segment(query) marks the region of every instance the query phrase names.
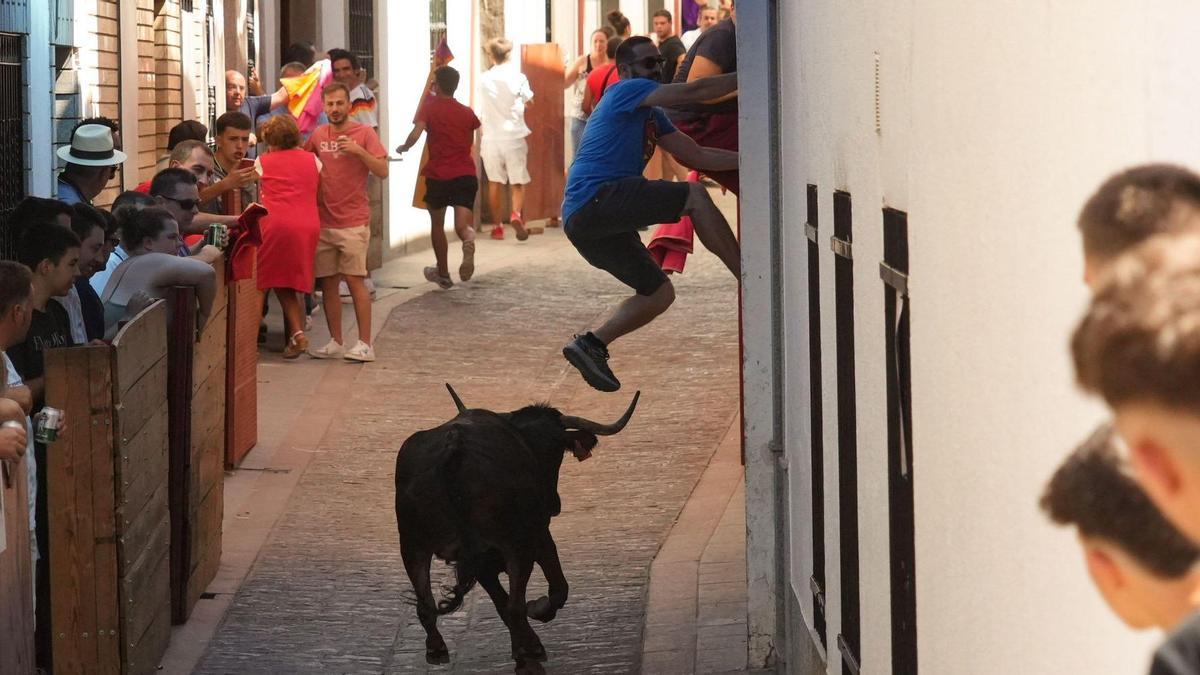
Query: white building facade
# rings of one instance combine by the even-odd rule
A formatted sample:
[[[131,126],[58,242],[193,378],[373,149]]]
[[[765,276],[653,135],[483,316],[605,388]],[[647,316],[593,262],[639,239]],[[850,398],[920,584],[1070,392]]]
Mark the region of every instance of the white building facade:
[[[798,673],[1096,673],[1145,671],[1156,636],[1131,633],[1109,612],[1088,580],[1074,536],[1052,526],[1038,510],[1037,499],[1053,468],[1105,413],[1074,389],[1066,342],[1086,298],[1075,217],[1085,198],[1109,175],[1130,164],[1164,160],[1200,167],[1200,59],[1194,33],[1200,7],[1190,2],[997,3],[761,0],[738,3],[741,119],[748,541],[752,662]]]

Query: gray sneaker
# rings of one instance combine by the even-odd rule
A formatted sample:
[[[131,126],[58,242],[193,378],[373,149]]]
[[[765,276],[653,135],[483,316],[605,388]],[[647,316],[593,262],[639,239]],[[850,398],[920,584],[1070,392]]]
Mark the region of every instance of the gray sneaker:
[[[576,335],[573,340],[564,347],[562,352],[564,356],[581,374],[587,383],[597,390],[605,392],[614,392],[620,389],[620,383],[607,364],[609,356],[607,349],[602,346],[598,346],[587,340],[582,336]]]

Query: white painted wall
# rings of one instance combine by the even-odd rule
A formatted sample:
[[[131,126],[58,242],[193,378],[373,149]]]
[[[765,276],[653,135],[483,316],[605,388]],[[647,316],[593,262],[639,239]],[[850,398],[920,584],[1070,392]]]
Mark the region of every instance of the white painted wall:
[[[55,169],[57,162],[50,150],[53,146],[52,109],[53,101],[53,88],[50,38],[51,32],[49,7],[36,3],[30,3],[28,7],[29,15],[29,34],[27,39],[29,88],[30,136],[29,175],[28,194],[33,196],[50,197],[54,194]]]
[[[1052,469],[1103,413],[1074,391],[1065,344],[1085,299],[1074,219],[1081,203],[1106,175],[1132,163],[1168,159],[1200,167],[1198,122],[1200,65],[1192,28],[1200,19],[1200,6],[1184,0],[1138,5],[1109,0],[1088,3],[813,0],[803,3],[781,2],[784,212],[777,225],[760,200],[743,199],[743,232],[783,226],[787,299],[788,448],[791,515],[792,585],[810,623],[808,509],[806,265],[802,234],[806,182],[819,185],[824,373],[827,604],[830,641],[838,631],[837,467],[832,233],[832,192],[841,188],[853,194],[861,569],[864,672],[886,672],[890,664],[883,310],[878,264],[882,256],[882,206],[908,211],[910,224],[919,659],[923,673],[1137,672],[1144,669],[1154,637],[1130,633],[1113,618],[1090,586],[1072,535],[1048,524],[1035,502]],[[765,34],[749,32],[766,3],[739,6],[742,49],[767,49]],[[743,172],[764,176],[766,155],[744,151],[755,140],[744,132]],[[875,52],[880,53],[882,134],[875,133]],[[746,275],[766,260],[749,248]],[[747,352],[747,378],[759,355]],[[834,647],[829,672],[840,672]]]
[[[382,111],[380,134],[383,144],[390,152],[404,141],[411,129],[419,98],[428,77],[429,51],[429,11],[404,11],[397,5],[383,1],[376,3],[376,17],[380,27],[377,33],[377,61],[380,65],[379,79],[381,83],[380,106]],[[385,182],[388,225],[388,248],[396,249],[419,237],[428,237],[428,213],[411,206],[418,172],[421,147],[417,146],[405,154],[405,161],[390,163],[390,176]],[[459,67],[469,59],[469,49],[461,53],[456,45],[451,47],[457,57],[452,65]],[[465,77],[459,88],[469,86]]]
[[[319,55],[333,48],[345,48],[348,43],[348,4],[343,0],[321,0],[319,4],[319,20],[317,24],[316,47]],[[428,11],[420,21],[428,22]],[[421,12],[410,12],[410,14],[418,14]],[[381,6],[388,3],[378,3]]]
[[[519,57],[521,44],[542,44],[546,42],[546,15],[544,3],[539,1],[527,2],[509,2],[505,3],[504,11],[505,17],[505,29],[506,37],[512,41],[514,45],[513,52],[514,58]]]

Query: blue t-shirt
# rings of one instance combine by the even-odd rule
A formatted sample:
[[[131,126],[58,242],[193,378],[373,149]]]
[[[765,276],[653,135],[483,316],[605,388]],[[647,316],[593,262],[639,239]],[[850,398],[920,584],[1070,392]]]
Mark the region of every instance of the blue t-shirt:
[[[569,171],[562,210],[562,218],[564,223],[595,194],[603,183],[623,178],[641,175],[660,137],[675,132],[675,128],[660,109],[640,106],[647,96],[661,85],[657,81],[639,78],[619,81],[608,88],[588,120],[576,157]]]

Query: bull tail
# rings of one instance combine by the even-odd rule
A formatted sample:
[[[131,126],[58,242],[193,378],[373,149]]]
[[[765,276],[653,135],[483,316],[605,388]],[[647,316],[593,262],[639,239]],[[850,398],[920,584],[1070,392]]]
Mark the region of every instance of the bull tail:
[[[452,427],[447,433],[446,444],[448,451],[444,474],[447,484],[447,489],[453,509],[452,517],[456,521],[461,545],[457,562],[450,563],[455,573],[455,583],[447,589],[447,595],[438,601],[437,614],[443,615],[455,612],[462,606],[467,595],[477,582],[477,573],[472,562],[480,547],[474,539],[466,522],[466,515],[459,500],[457,486],[464,449],[461,441],[459,429]]]
[[[453,565],[456,577],[456,583],[448,589],[448,595],[439,600],[437,610],[438,615],[450,614],[456,611],[462,606],[469,591],[476,585],[477,581],[475,574],[465,559]]]

